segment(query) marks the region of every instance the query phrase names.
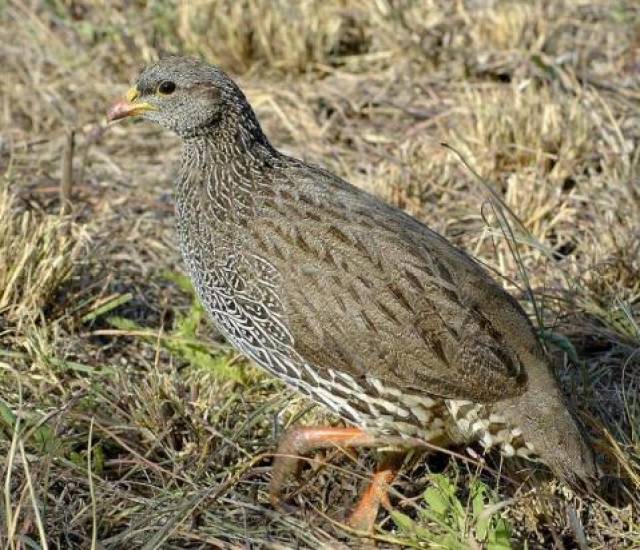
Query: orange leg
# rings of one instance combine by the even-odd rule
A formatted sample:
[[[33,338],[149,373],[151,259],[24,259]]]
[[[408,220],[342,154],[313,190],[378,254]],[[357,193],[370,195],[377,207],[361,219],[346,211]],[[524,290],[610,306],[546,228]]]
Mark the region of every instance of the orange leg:
[[[359,428],[337,428],[327,427],[323,428],[303,427],[290,429],[284,436],[279,444],[273,466],[269,491],[271,503],[275,506],[280,505],[280,495],[287,478],[298,466],[302,457],[315,449],[337,447],[362,447],[375,446],[376,439]]]
[[[275,506],[281,506],[281,491],[288,477],[298,466],[302,456],[315,449],[337,447],[377,447],[393,445],[405,448],[425,447],[425,442],[417,439],[394,437],[376,437],[359,428],[301,427],[290,429],[280,441],[272,469],[272,475],[269,489],[271,502]],[[349,521],[352,526],[365,531],[372,531],[380,504],[388,507],[389,503],[387,494],[389,486],[395,477],[405,453],[392,452],[374,475],[371,483],[361,499]]]
[[[390,487],[397,475],[405,456],[406,452],[393,452],[388,454],[385,458],[379,465],[371,480],[369,485],[357,504],[355,509],[349,518],[348,522],[351,527],[361,531],[372,532],[379,509],[380,505],[388,509],[390,508],[388,492]]]

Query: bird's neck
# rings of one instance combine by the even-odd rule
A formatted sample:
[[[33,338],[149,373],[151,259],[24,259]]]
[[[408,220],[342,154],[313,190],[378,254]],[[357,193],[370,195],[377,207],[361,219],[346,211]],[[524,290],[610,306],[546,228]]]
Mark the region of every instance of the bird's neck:
[[[215,131],[184,140],[180,174],[177,185],[177,198],[178,214],[185,216],[197,216],[211,224],[246,224],[254,212],[256,196],[260,193],[260,187],[269,185],[268,168],[276,162],[279,155],[266,139],[260,128],[255,127],[230,130],[220,128]]]

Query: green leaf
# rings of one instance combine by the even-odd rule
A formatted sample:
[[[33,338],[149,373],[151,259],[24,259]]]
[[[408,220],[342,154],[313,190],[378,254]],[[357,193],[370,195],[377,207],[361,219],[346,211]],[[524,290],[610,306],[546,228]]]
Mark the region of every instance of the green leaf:
[[[116,372],[113,367],[105,366],[101,366],[95,367],[77,362],[69,361],[52,357],[47,357],[47,361],[54,366],[66,370],[70,370],[91,375],[114,375]]]
[[[98,317],[103,315],[115,309],[121,305],[130,301],[133,297],[132,293],[128,293],[121,295],[117,296],[103,304],[94,310],[88,313],[81,318],[81,322],[86,322],[94,320]]]
[[[75,465],[79,468],[85,468],[86,464],[86,458],[82,456],[82,454],[76,451],[71,451],[68,456],[68,459]]]
[[[471,495],[472,509],[474,518],[478,518],[484,509],[487,496],[487,487],[483,482],[479,480],[475,480],[471,487]]]
[[[43,425],[38,427],[33,433],[31,438],[36,447],[37,452],[43,453],[56,452],[61,448],[61,441],[55,434],[54,430],[44,423]]]
[[[141,326],[131,320],[115,316],[109,318],[108,322],[116,328],[125,331],[137,332],[136,336],[152,344],[158,344],[171,353],[182,358],[192,366],[211,372],[214,376],[223,380],[229,380],[243,384],[247,382],[244,366],[232,364],[234,356],[226,351],[215,348],[198,339],[198,332],[205,315],[205,310],[197,298],[190,279],[181,273],[173,272],[164,272],[164,278],[173,282],[184,292],[190,295],[192,299],[191,306],[186,314],[181,315],[177,312],[171,330],[161,333],[157,330]]]
[[[506,541],[492,542],[488,542],[486,546],[487,550],[510,550],[513,548],[512,547],[509,540],[507,539]]]
[[[475,531],[476,537],[478,541],[482,542],[487,540],[490,524],[491,516],[481,516],[476,523],[475,527]]]
[[[485,484],[479,480],[476,480],[471,487],[471,497],[473,516],[475,523],[475,528],[476,538],[480,541],[485,541],[487,538],[491,516],[481,514],[485,508],[487,488]]]
[[[489,544],[488,542],[487,548],[491,550],[509,550],[512,548],[510,540],[511,538],[511,528],[507,521],[501,518],[495,522],[495,526],[491,534]]]
[[[449,503],[445,495],[436,487],[430,487],[426,489],[423,497],[425,502],[432,512],[441,517],[444,518],[449,510]]]
[[[174,323],[174,329],[172,332],[181,336],[188,337],[195,337],[197,330],[201,324],[204,311],[200,304],[194,303],[185,317],[177,317]]]
[[[56,453],[60,451],[63,446],[61,439],[56,436],[55,431],[46,424],[41,425],[34,429],[32,428],[37,425],[40,420],[39,416],[38,418],[31,418],[25,421],[21,429],[21,433],[29,434],[29,443],[35,447],[35,451],[39,453]],[[16,428],[17,417],[5,402],[0,400],[0,420],[11,432]]]
[[[497,503],[493,492],[485,483],[478,479],[473,481],[470,488],[469,505],[462,503],[457,495],[457,485],[444,474],[434,474],[429,477],[431,484],[423,494],[424,507],[419,510],[418,520],[414,521],[406,515],[392,515],[400,530],[410,537],[412,541],[421,545],[426,542],[430,546],[452,550],[466,550],[469,546],[471,537],[475,536],[476,545],[497,550],[510,550],[511,529],[509,523],[497,515],[497,507],[495,513],[487,515],[487,508]],[[425,522],[429,525],[428,529],[424,527]]]
[[[142,326],[138,324],[134,321],[126,318],[116,316],[112,316],[107,319],[107,321],[110,325],[120,330],[126,330],[133,331],[146,330]]]
[[[6,404],[4,401],[0,400],[0,420],[11,430],[13,430],[17,419],[16,415],[13,412]]]
[[[403,513],[396,510],[391,510],[391,516],[398,528],[404,531],[409,533],[413,533],[415,529],[415,522],[408,516]]]
[[[555,333],[549,330],[544,330],[540,335],[542,339],[553,344],[565,352],[574,365],[581,365],[582,363],[578,356],[576,349],[571,342],[566,336]]]
[[[431,543],[435,542],[440,538],[416,522],[408,516],[396,510],[392,510],[390,513],[392,519],[400,530],[418,542],[426,542]]]
[[[170,281],[174,283],[184,292],[191,295],[191,296],[195,296],[195,292],[190,278],[184,274],[179,272],[171,271],[166,271],[161,274],[165,279]]]
[[[96,445],[92,451],[92,470],[95,474],[99,476],[103,473],[105,461],[104,451],[101,445]]]
[[[468,550],[468,545],[463,543],[455,536],[451,532],[440,539],[439,544],[448,550]]]

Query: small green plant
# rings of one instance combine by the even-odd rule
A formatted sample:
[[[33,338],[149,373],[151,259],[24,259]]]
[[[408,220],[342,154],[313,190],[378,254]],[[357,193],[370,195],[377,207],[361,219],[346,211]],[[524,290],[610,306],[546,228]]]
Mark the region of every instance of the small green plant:
[[[37,453],[63,454],[66,446],[62,439],[57,436],[55,432],[48,424],[44,423],[42,418],[36,415],[30,415],[20,424],[17,416],[4,400],[0,400],[0,434],[5,431],[5,436],[10,440],[14,431],[18,429],[20,436],[25,436],[25,439],[33,451]]]
[[[401,532],[405,535],[417,546],[427,545],[452,550],[464,550],[472,546],[481,544],[488,550],[510,550],[511,527],[507,520],[498,515],[501,506],[485,483],[478,479],[474,480],[471,486],[468,505],[463,504],[456,495],[456,485],[443,474],[434,474],[430,476],[431,486],[425,490],[423,497],[424,507],[420,508],[418,521],[398,511],[392,511],[392,518]]]
[[[188,278],[182,274],[174,273],[165,273],[165,278],[173,282],[182,290],[190,295],[192,300],[191,305],[186,314],[176,313],[172,328],[158,337],[157,331],[148,329],[139,325],[130,319],[114,316],[109,317],[107,321],[114,327],[120,330],[133,332],[148,341],[154,343],[158,342],[164,349],[186,361],[193,366],[211,373],[221,380],[229,380],[244,384],[246,380],[244,366],[234,364],[235,354],[230,350],[222,350],[199,338],[198,331],[203,321],[205,314],[204,308],[200,303]]]

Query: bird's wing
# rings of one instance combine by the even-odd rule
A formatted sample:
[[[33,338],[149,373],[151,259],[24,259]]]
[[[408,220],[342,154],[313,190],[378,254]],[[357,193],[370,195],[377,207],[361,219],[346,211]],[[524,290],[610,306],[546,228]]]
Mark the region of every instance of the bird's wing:
[[[524,392],[526,381],[521,354],[532,352],[537,343],[528,319],[515,300],[499,287],[477,263],[414,219],[324,172],[318,172],[329,181],[310,180],[308,185],[276,189],[253,226],[255,254],[267,256],[280,274],[279,291],[296,352],[312,367],[346,372],[354,378],[372,377],[409,391],[484,402],[515,396]]]

